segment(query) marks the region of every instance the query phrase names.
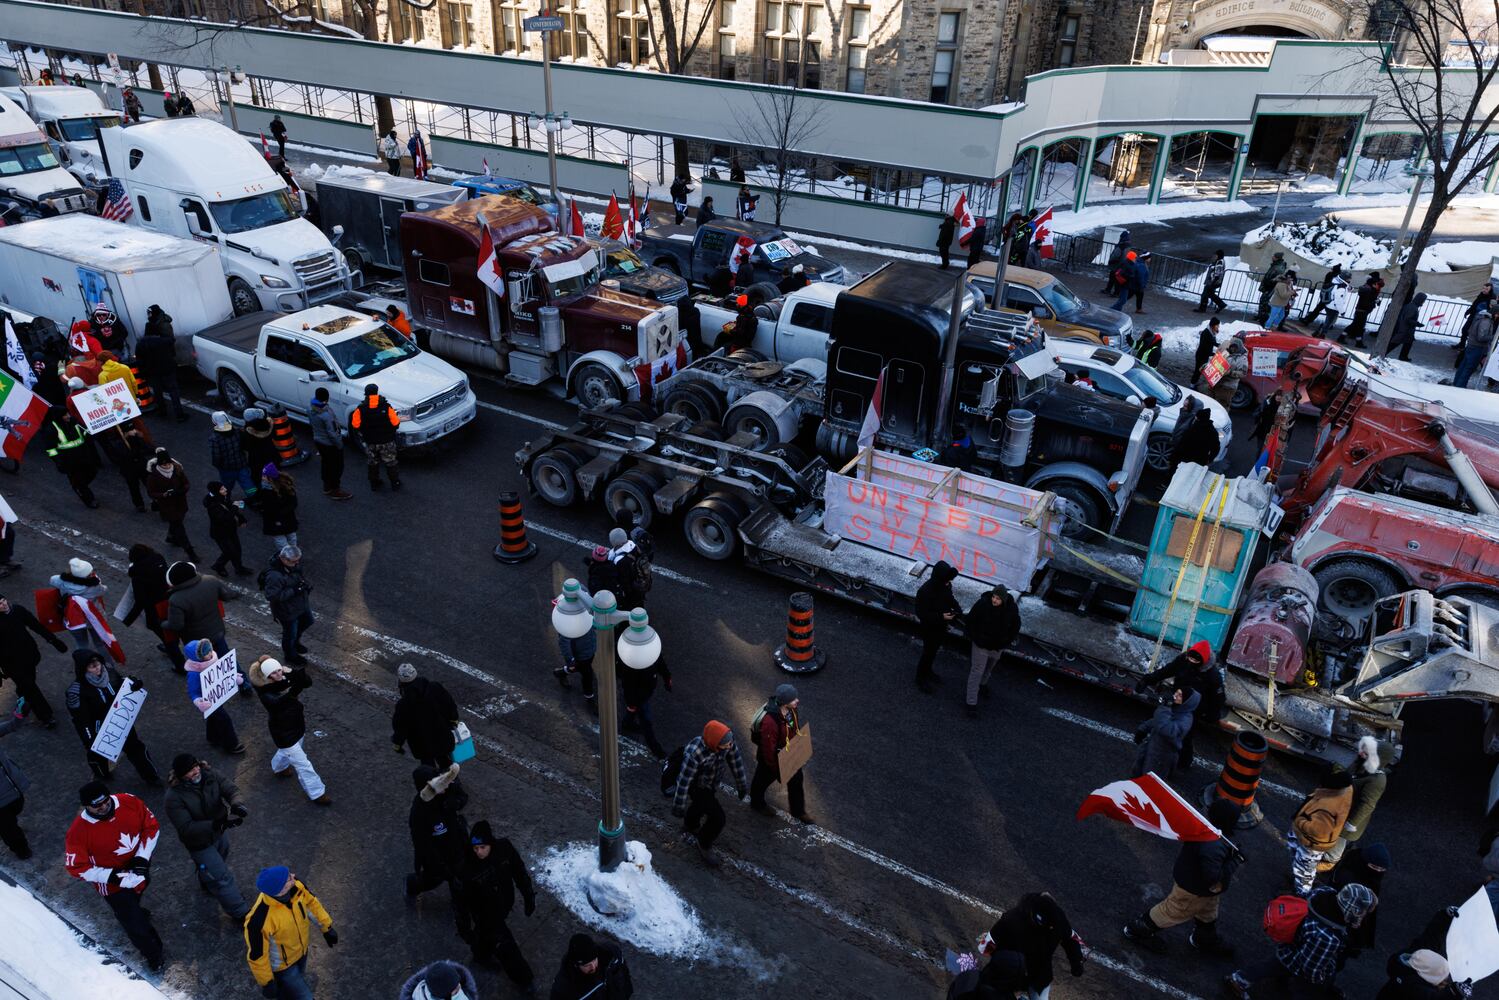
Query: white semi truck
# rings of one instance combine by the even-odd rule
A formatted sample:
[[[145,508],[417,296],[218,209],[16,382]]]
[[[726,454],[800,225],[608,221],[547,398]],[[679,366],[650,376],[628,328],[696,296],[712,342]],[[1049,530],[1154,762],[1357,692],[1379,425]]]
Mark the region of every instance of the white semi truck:
[[[58,157],[44,134],[22,108],[9,98],[0,94],[0,216],[6,223],[89,210],[96,203],[93,193],[84,189],[68,171],[62,168]]]
[[[65,86],[23,86],[5,89],[4,95],[14,100],[45,133],[50,140],[63,166],[81,183],[96,189],[107,181],[108,173],[104,170],[99,141],[99,129],[121,126],[120,113],[106,106],[95,92],[85,87]]]

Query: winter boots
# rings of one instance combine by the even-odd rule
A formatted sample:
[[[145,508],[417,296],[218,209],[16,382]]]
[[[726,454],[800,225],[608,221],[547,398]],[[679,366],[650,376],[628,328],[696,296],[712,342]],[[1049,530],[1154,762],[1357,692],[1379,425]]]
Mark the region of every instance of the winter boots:
[[[1163,954],[1167,951],[1167,943],[1160,933],[1161,929],[1151,918],[1148,910],[1122,928],[1124,936],[1131,941],[1154,953]],[[1190,947],[1202,954],[1219,958],[1227,958],[1233,955],[1234,949],[1219,937],[1215,922],[1194,921],[1194,928],[1189,937]]]
[[[1167,944],[1160,936],[1160,929],[1151,919],[1147,911],[1124,926],[1123,933],[1127,939],[1154,953],[1163,954],[1167,951]]]
[[[1216,922],[1207,922],[1195,921],[1194,929],[1189,937],[1189,944],[1200,953],[1217,958],[1231,958],[1234,953],[1234,947],[1221,939],[1218,934]]]

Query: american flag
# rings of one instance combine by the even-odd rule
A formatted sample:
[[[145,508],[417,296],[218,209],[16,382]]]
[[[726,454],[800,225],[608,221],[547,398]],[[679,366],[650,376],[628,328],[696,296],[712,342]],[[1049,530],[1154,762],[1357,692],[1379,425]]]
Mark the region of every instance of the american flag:
[[[131,200],[119,180],[115,178],[109,178],[106,201],[101,213],[104,219],[123,222],[129,219],[133,213],[133,208]]]

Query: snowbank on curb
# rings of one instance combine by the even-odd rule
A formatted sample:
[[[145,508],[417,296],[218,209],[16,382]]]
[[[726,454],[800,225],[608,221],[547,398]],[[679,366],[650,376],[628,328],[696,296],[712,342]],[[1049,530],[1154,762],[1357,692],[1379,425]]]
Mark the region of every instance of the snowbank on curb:
[[[164,994],[151,984],[134,976],[128,969],[86,943],[80,935],[26,889],[0,879],[0,940],[5,942],[4,954],[0,958],[0,970],[11,970],[48,1000],[75,1000],[79,998],[108,998],[112,1000],[164,1000]],[[7,974],[0,974],[0,982],[12,982]],[[21,988],[21,995],[33,995]]]
[[[626,844],[627,861],[611,874],[597,871],[597,847],[583,842],[551,849],[537,868],[536,879],[554,893],[563,904],[584,922],[644,951],[678,959],[705,959],[713,948],[713,941],[703,927],[699,914],[652,868],[650,851],[637,840]],[[600,914],[590,905],[590,887],[600,894],[628,901],[632,912],[613,917]]]
[[[1282,223],[1261,226],[1245,234],[1244,245],[1259,245],[1273,239],[1293,254],[1326,268],[1340,263],[1346,272],[1384,269],[1388,264],[1393,241],[1368,235],[1339,225],[1334,217],[1329,216],[1309,223]],[[1475,266],[1488,266],[1499,253],[1499,242],[1468,240],[1429,244],[1423,252],[1418,271],[1434,274],[1440,274]],[[1401,262],[1408,256],[1408,250],[1402,250]]]
[[[1257,213],[1262,210],[1242,200],[1228,201],[1208,201],[1184,199],[1164,202],[1153,205],[1137,202],[1123,204],[1086,207],[1080,211],[1056,211],[1053,218],[1054,232],[1072,235],[1083,235],[1105,226],[1154,224],[1177,218],[1192,218]]]
[[[302,173],[304,177],[316,180],[345,178],[350,179],[372,176],[380,172],[370,169],[348,165],[336,164],[325,168],[316,162],[312,162]]]

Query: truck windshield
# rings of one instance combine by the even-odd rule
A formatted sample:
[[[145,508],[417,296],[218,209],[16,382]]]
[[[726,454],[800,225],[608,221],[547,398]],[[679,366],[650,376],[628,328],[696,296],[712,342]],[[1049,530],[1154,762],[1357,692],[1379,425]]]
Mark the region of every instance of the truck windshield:
[[[398,332],[388,327],[369,331],[360,337],[326,345],[337,366],[345,377],[355,379],[370,375],[415,356],[419,353],[418,348]]]
[[[0,176],[13,176],[59,167],[59,161],[47,143],[40,142],[0,149]]]
[[[57,124],[63,139],[70,141],[82,141],[97,140],[99,127],[118,127],[121,120],[117,117],[86,117],[80,118],[60,120]]]
[[[596,264],[585,270],[566,265],[554,265],[542,269],[553,299],[568,298],[582,294],[599,281],[599,272]]]
[[[1150,397],[1165,405],[1173,404],[1181,400],[1182,392],[1179,387],[1160,376],[1156,371],[1142,363],[1137,363],[1124,373],[1125,377],[1140,393],[1142,397]]]
[[[1064,285],[1059,282],[1052,282],[1042,286],[1039,290],[1043,297],[1060,318],[1083,309],[1083,303]]]
[[[220,230],[227,234],[242,233],[290,221],[298,217],[298,203],[287,189],[281,189],[230,201],[215,202],[210,204],[210,210]]]

